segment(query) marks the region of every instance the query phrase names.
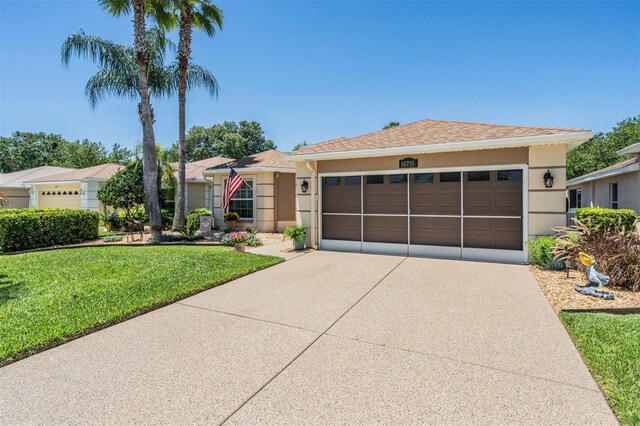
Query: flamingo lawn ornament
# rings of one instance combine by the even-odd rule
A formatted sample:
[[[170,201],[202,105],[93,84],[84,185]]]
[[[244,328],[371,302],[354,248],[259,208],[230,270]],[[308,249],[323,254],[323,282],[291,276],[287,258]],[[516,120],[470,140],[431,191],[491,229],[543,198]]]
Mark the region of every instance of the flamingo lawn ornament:
[[[588,283],[584,286],[576,286],[575,289],[582,294],[588,295],[606,300],[614,300],[614,295],[612,292],[599,290],[607,285],[610,281],[610,277],[599,272],[595,268],[596,262],[594,257],[583,252],[579,252],[579,256],[581,263],[587,267],[585,273]]]

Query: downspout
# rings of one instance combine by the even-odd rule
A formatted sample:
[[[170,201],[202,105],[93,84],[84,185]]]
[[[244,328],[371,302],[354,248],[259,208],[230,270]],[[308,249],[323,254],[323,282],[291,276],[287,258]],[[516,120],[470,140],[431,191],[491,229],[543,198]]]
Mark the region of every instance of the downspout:
[[[274,233],[278,232],[278,186],[279,172],[274,172],[274,218],[273,231]]]
[[[205,181],[210,182],[210,186],[209,195],[209,209],[210,209],[214,227],[218,224],[215,223],[214,202],[214,177],[212,176],[210,181],[209,180],[206,175],[205,176],[203,172],[203,177]]]
[[[311,244],[313,248],[318,249],[317,238],[316,215],[317,189],[316,191],[317,162],[315,160],[313,166],[310,160],[306,160],[305,163],[306,168],[311,172]]]

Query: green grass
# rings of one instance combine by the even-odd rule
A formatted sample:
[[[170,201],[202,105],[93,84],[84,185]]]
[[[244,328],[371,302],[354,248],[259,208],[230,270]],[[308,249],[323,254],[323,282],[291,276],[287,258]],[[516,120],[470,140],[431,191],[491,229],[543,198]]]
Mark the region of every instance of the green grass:
[[[640,425],[640,315],[619,315],[561,312],[560,316],[591,371],[600,384],[611,406],[622,423],[628,425]]]
[[[104,247],[69,249],[38,252],[0,257],[0,365],[106,325],[120,321],[168,302],[220,284],[283,261],[276,257],[234,252],[227,247],[206,247],[184,246],[125,247],[110,246]]]

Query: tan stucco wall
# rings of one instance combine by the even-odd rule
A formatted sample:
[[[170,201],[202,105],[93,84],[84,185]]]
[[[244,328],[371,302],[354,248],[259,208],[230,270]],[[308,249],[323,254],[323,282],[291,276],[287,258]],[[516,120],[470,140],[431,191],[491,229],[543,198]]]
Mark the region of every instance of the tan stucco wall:
[[[566,145],[545,145],[547,146],[529,147],[529,213],[528,218],[529,240],[541,235],[548,235],[553,233],[552,228],[566,224]],[[549,170],[554,179],[553,188],[545,188],[543,176]]]
[[[400,159],[407,157],[418,158],[419,168],[436,168],[486,166],[516,164],[529,164],[529,181],[528,233],[530,237],[552,233],[550,228],[565,224],[566,145],[549,145],[534,148],[518,148],[410,155],[342,160],[333,160],[310,162],[311,165],[317,164],[317,173],[334,173],[385,170],[399,170],[398,163]],[[317,177],[312,181],[312,173],[303,162],[298,162],[297,177],[296,221],[308,228],[308,244],[317,244],[317,232],[318,184]],[[544,187],[543,176],[548,169],[554,177],[554,186],[550,189]],[[311,186],[307,194],[300,193],[299,188],[303,180],[307,180]]]
[[[73,192],[77,191],[79,194],[81,190],[81,184],[79,183],[55,184],[44,184],[34,185],[34,188],[37,199],[37,208],[68,208],[81,209],[81,196],[79,195],[42,195],[43,192],[65,192]]]
[[[206,193],[208,185],[204,183],[187,183],[186,185],[187,189],[186,206],[187,213],[195,209],[203,208],[207,208],[206,201]]]
[[[8,199],[8,204],[2,208],[0,205],[0,209],[7,208],[29,208],[29,188],[19,189],[0,188],[0,190],[7,195]]]
[[[569,186],[567,189],[575,189],[580,188],[582,191],[582,207],[599,207],[610,208],[610,183],[618,183],[618,194],[619,208],[632,209],[640,213],[640,172],[632,172],[623,174],[576,185]]]

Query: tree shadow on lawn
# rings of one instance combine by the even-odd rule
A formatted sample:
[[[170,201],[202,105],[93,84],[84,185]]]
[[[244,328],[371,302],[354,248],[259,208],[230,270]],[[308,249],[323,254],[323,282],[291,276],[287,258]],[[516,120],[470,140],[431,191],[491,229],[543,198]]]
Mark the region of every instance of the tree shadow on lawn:
[[[20,283],[15,281],[10,280],[6,274],[0,272],[0,305],[3,305],[8,302],[17,298],[22,289]]]

